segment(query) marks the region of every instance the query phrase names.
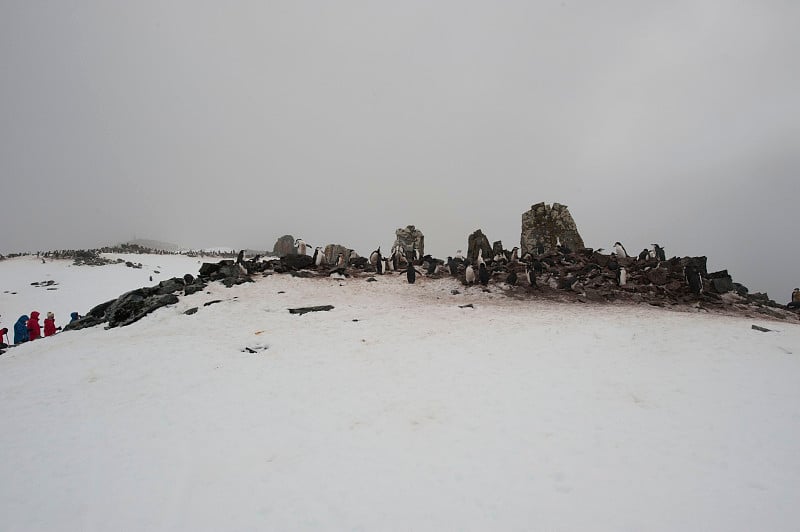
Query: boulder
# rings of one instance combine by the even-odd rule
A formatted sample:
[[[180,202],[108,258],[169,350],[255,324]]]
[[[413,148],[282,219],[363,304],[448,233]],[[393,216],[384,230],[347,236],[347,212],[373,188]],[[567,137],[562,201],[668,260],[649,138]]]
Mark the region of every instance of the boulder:
[[[159,294],[151,288],[141,288],[124,294],[111,305],[107,309],[104,317],[107,322],[109,328],[128,325],[137,321],[155,310],[164,306],[177,303],[179,300],[177,296],[173,294]]]
[[[157,293],[161,295],[174,293],[180,291],[184,290],[185,286],[185,281],[181,278],[173,278],[159,282],[157,290]]]
[[[295,271],[308,268],[313,267],[313,257],[306,255],[290,254],[281,257],[280,261],[282,266],[288,271]]]
[[[482,257],[488,261],[493,258],[492,248],[487,237],[483,233],[479,228],[468,237],[468,245],[467,260],[474,264],[476,261],[480,250],[482,250]]]
[[[713,291],[718,294],[723,294],[734,290],[734,285],[731,276],[725,276],[723,277],[714,277],[710,279],[710,285]]]
[[[400,228],[395,231],[396,238],[393,247],[401,246],[405,252],[407,257],[413,259],[413,252],[418,251],[421,258],[424,254],[424,234],[413,225],[409,225],[404,228]]]
[[[281,257],[285,255],[292,254],[296,253],[297,251],[294,244],[296,239],[290,235],[284,235],[278,239],[273,247],[273,253],[278,256]]]
[[[530,210],[522,214],[522,223],[520,244],[521,254],[529,253],[538,254],[556,249],[558,242],[572,250],[577,250],[585,247],[584,242],[579,233],[576,225],[567,207],[558,203],[553,203],[551,207],[542,202],[531,206]]]
[[[645,276],[649,282],[655,285],[661,286],[666,284],[669,280],[669,271],[665,268],[651,268],[645,272]]]
[[[336,265],[339,254],[343,254],[346,265],[349,261],[352,250],[340,244],[328,244],[324,249],[324,253],[326,264],[330,266],[334,266]]]

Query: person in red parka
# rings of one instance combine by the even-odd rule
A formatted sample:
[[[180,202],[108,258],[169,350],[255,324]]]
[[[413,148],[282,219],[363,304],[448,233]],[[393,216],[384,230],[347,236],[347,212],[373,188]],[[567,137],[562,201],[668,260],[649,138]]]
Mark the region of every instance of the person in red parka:
[[[38,311],[33,311],[30,316],[30,318],[27,322],[27,327],[29,334],[29,340],[33,340],[37,339],[41,337],[41,327],[38,321],[39,315],[40,315]]]
[[[47,337],[56,334],[56,328],[55,323],[54,316],[53,312],[48,312],[47,317],[44,321],[44,336]]]

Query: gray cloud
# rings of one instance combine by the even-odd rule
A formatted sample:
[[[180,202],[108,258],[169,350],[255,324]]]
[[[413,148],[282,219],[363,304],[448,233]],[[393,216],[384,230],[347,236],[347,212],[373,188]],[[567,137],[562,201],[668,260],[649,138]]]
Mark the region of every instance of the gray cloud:
[[[539,200],[568,204],[589,246],[602,247],[621,239],[631,251],[661,241],[672,255],[708,254],[711,266],[731,270],[736,280],[783,301],[800,281],[790,266],[800,259],[792,234],[800,221],[794,198],[800,151],[800,78],[796,58],[800,9],[795,2],[502,2],[425,2],[117,3],[89,1],[50,5],[7,1],[0,9],[0,169],[4,180],[0,252],[97,245],[144,236],[192,246],[268,247],[285,232],[318,244],[341,241],[363,252],[390,244],[395,228],[414,223],[424,231],[431,252],[444,256],[466,246],[466,236],[477,227],[510,245],[519,238],[520,214]]]

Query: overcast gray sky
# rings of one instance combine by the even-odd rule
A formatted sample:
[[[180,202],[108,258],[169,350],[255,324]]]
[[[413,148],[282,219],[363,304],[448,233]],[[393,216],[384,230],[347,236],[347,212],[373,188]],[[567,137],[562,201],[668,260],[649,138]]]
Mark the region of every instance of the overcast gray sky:
[[[286,232],[314,244],[343,243],[362,253],[391,245],[396,228],[414,223],[426,234],[426,251],[442,257],[466,247],[467,235],[478,228],[510,249],[519,239],[521,214],[538,201],[568,205],[588,246],[608,248],[620,239],[632,254],[653,242],[663,243],[669,256],[708,254],[710,269],[729,268],[735,279],[784,303],[800,279],[798,172],[800,157],[800,1],[527,1],[149,2],[4,0],[0,5],[0,252],[96,246],[140,237],[193,246],[271,247]]]

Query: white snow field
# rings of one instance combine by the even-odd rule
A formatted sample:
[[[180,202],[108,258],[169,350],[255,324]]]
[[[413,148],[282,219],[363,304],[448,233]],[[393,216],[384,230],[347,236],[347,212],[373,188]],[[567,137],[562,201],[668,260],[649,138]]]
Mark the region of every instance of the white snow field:
[[[272,275],[228,290],[217,283],[126,328],[72,331],[12,348],[0,358],[0,529],[9,531],[220,530],[664,530],[797,531],[800,512],[800,326],[774,321],[662,310],[646,306],[563,303],[507,297],[497,284],[489,294],[445,280],[420,279],[412,286],[400,275],[334,280]],[[0,262],[1,289],[19,292],[0,295],[1,325],[11,328],[19,314],[80,311],[144,284],[155,265],[167,276],[197,272],[198,260],[176,256],[134,257],[148,267],[70,267],[67,262],[44,265],[25,258]],[[334,304],[332,311],[291,315],[288,307]],[[44,291],[28,284],[52,276],[60,290]],[[774,330],[767,333],[751,330],[754,323]]]

